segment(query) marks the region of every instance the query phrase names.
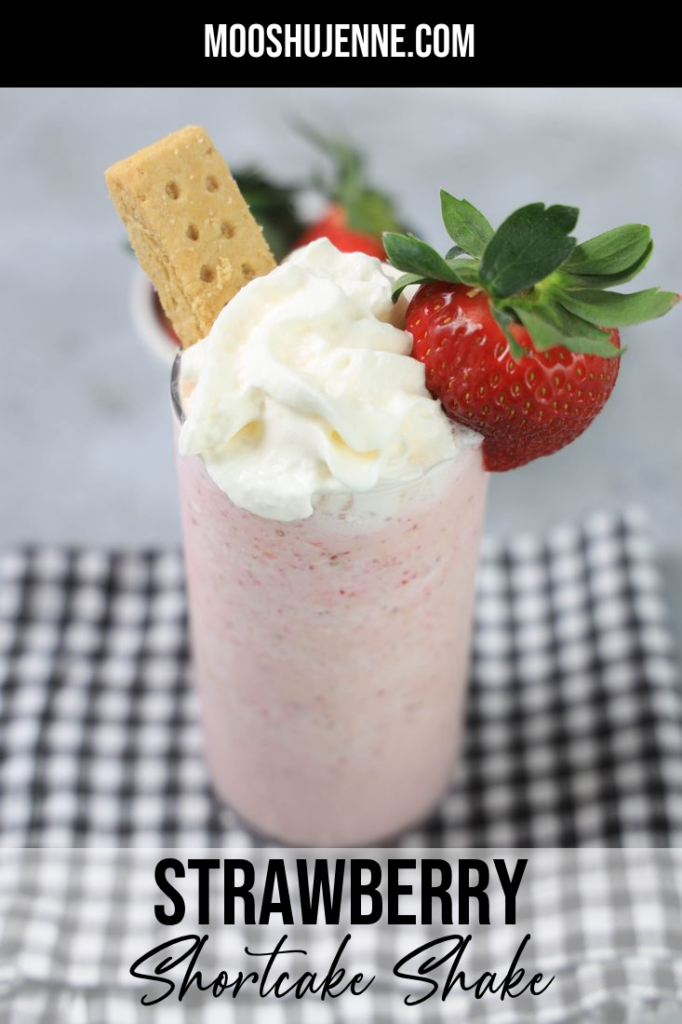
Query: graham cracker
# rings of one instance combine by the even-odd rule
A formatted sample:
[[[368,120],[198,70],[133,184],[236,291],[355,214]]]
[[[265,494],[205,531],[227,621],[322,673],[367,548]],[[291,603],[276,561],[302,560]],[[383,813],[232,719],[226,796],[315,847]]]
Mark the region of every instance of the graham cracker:
[[[252,278],[266,274],[277,265],[225,162],[205,130],[196,126],[187,126],[108,168],[105,177],[111,198],[126,227],[136,256],[153,283],[164,309],[184,347],[206,336],[223,306]]]

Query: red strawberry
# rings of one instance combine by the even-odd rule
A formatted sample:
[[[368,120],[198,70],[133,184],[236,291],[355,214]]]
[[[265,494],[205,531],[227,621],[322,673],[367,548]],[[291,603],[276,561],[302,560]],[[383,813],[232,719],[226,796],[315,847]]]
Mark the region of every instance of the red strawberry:
[[[325,236],[342,252],[362,252],[383,260],[386,258],[382,237],[383,232],[403,231],[404,227],[400,225],[393,203],[387,196],[369,187],[364,179],[361,155],[345,142],[329,138],[304,125],[301,132],[332,160],[334,165],[334,178],[329,184],[316,179],[314,183],[329,198],[329,204],[320,218],[306,228],[298,238],[295,248]]]
[[[441,196],[445,226],[456,245],[444,258],[416,238],[394,234],[384,235],[391,264],[407,272],[396,284],[394,295],[410,284],[424,281],[407,308],[406,328],[414,338],[413,356],[425,364],[427,387],[453,419],[480,432],[484,436],[483,453],[486,469],[497,471],[511,469],[558,450],[580,435],[603,407],[616,383],[622,353],[618,328],[661,316],[679,301],[680,296],[654,288],[628,295],[606,290],[637,275],[653,250],[648,227],[628,224],[579,245],[568,234],[577,223],[577,209],[533,203],[511,215],[496,232],[476,208],[443,192]]]
[[[414,338],[413,356],[426,364],[426,384],[433,395],[439,397],[448,416],[484,434],[484,464],[489,471],[500,471],[518,467],[540,456],[551,454],[579,436],[602,408],[616,383],[621,360],[574,352],[561,345],[540,353],[534,347],[529,332],[519,325],[510,326],[516,340],[528,355],[517,361],[510,354],[508,341],[492,314],[487,293],[459,284],[424,284],[407,307],[406,328]],[[613,329],[609,338],[614,346],[620,347],[619,332]]]
[[[295,244],[300,247],[320,238],[327,237],[341,252],[361,252],[385,261],[385,253],[382,239],[380,234],[369,234],[351,228],[348,223],[346,212],[340,204],[332,203],[323,216],[304,231]]]

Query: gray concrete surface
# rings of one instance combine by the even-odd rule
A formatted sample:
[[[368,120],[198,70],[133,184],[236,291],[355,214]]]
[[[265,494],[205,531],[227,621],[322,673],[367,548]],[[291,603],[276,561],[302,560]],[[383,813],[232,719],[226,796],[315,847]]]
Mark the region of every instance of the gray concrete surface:
[[[233,164],[255,161],[293,179],[309,171],[313,156],[290,127],[297,117],[351,132],[368,154],[373,177],[397,196],[407,217],[435,242],[445,242],[436,200],[440,185],[473,200],[495,223],[516,206],[532,200],[578,204],[583,210],[579,227],[584,237],[632,219],[652,225],[657,249],[641,283],[682,288],[682,90],[474,90],[234,89],[157,89],[3,90],[0,94],[0,301],[3,353],[0,375],[0,543],[47,541],[139,546],[177,542],[179,531],[172,460],[166,374],[138,342],[129,319],[127,295],[134,264],[123,248],[123,231],[107,199],[101,172],[109,163],[188,121],[205,124]],[[682,620],[682,397],[682,311],[628,332],[629,347],[616,394],[590,432],[561,454],[493,480],[488,527],[500,534],[543,527],[597,508],[637,503],[648,509],[666,572],[676,620]]]

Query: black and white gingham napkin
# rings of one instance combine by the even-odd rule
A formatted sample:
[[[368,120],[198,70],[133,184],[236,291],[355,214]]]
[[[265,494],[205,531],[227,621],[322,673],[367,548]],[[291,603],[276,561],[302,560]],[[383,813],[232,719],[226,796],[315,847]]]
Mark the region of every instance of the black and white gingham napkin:
[[[505,926],[501,889],[490,890],[490,925],[479,925],[475,915],[465,927],[403,925],[348,926],[348,893],[339,925],[302,925],[297,916],[285,926],[277,916],[270,924],[224,926],[221,921],[222,881],[218,871],[211,873],[211,922],[198,927],[196,885],[185,884],[186,919],[173,929],[157,925],[152,912],[160,897],[153,878],[159,856],[177,856],[184,862],[202,851],[87,849],[0,850],[0,1020],[5,1024],[568,1024],[657,1024],[655,1011],[671,1005],[677,1012],[666,1024],[678,1024],[682,1013],[682,849],[587,849],[473,852],[487,859],[493,877],[492,856],[529,857],[516,906],[516,927]],[[154,1007],[141,1005],[140,998],[157,999],[166,989],[147,977],[163,957],[187,952],[188,937],[197,934],[209,937],[198,963],[205,987],[224,970],[233,983],[239,971],[263,970],[263,963],[245,954],[245,947],[257,955],[273,950],[284,937],[285,949],[307,951],[305,958],[289,956],[274,969],[270,982],[287,969],[293,982],[306,969],[323,977],[346,934],[351,939],[341,961],[348,978],[359,971],[376,980],[362,997],[285,999],[259,998],[258,987],[248,983],[235,1001],[229,991],[218,999],[193,987],[181,1003],[174,997]],[[501,1000],[491,995],[479,1001],[456,988],[446,1002],[436,997],[421,1005],[405,1007],[405,996],[424,995],[424,983],[398,979],[392,971],[398,961],[427,942],[456,933],[472,936],[461,965],[469,985],[488,971],[504,978],[525,934],[532,936],[520,962],[529,980],[538,970],[551,985],[544,996]],[[296,907],[296,859],[306,852],[256,849],[249,851],[211,850],[213,860],[223,855],[248,856],[255,868],[256,893],[261,892],[267,858],[273,856],[287,864],[291,898]],[[130,976],[130,967],[161,944],[183,937],[183,945],[144,961],[137,969],[147,976],[141,983]],[[406,858],[445,857],[456,873],[459,851],[406,850]],[[419,915],[421,898],[418,888],[400,904],[400,911]],[[386,871],[386,858],[395,856],[394,850],[370,852]],[[167,976],[179,984],[188,964],[181,965]],[[423,954],[403,970],[414,977]],[[332,860],[354,851],[329,851]],[[433,975],[443,984],[447,968]],[[630,1012],[635,1005],[642,1013],[642,1020]]]
[[[479,581],[465,754],[450,791],[429,824],[405,837],[407,846],[682,846],[682,694],[652,549],[640,516],[634,512],[618,517],[600,514],[579,527],[557,527],[544,539],[523,535],[504,545],[485,539]],[[176,550],[136,554],[38,548],[5,552],[0,559],[0,846],[250,846],[254,842],[237,820],[212,797],[201,755],[201,739],[190,678],[182,563]]]
[[[117,959],[103,939],[105,921],[133,921],[128,938],[136,938],[138,902],[129,877],[122,891],[104,885],[96,864],[69,862],[67,876],[51,876],[45,903],[30,883],[32,859],[11,853],[10,847],[95,847],[257,847],[233,814],[213,800],[201,756],[201,740],[190,682],[182,563],[175,550],[134,554],[38,548],[0,554],[0,847],[4,848],[0,909],[0,1020],[9,1024],[39,1021],[106,1024],[155,1020],[124,989],[119,972],[131,962]],[[522,535],[505,545],[485,540],[479,579],[465,756],[440,810],[424,827],[404,837],[402,847],[682,847],[682,696],[653,555],[640,515],[595,516],[580,527],[559,527],[543,538]],[[608,995],[629,990],[642,1000],[660,997],[682,1006],[682,956],[671,962],[669,952],[682,944],[679,890],[660,895],[638,888],[641,873],[623,884],[636,897],[625,931],[601,909],[600,890],[574,894],[571,916],[546,900],[563,887],[547,888],[534,911],[558,946],[564,1016],[537,1019],[562,1020],[608,1004]],[[279,1005],[254,1005],[237,1015],[221,1002],[188,1010],[163,1006],[162,1023],[215,1020],[345,1022],[348,1011],[299,1004],[290,1018]],[[353,1020],[384,1024],[403,1019],[396,993],[379,990],[376,996],[350,1006]],[[444,1004],[423,1016],[409,1011],[414,1024],[461,1019]],[[602,1022],[630,1020],[623,1004]],[[75,912],[66,944],[59,922]],[[596,924],[598,944],[586,941]],[[88,878],[97,880],[87,900]]]

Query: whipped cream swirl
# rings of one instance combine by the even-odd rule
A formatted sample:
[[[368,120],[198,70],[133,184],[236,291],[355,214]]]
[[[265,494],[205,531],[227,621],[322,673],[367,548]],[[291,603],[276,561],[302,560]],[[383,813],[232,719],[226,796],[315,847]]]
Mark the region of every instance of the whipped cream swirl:
[[[239,506],[265,518],[288,521],[311,516],[317,496],[342,492],[365,492],[416,479],[438,462],[455,456],[477,436],[451,422],[425,387],[423,364],[411,358],[412,337],[403,328],[405,302],[391,303],[391,270],[371,256],[341,253],[325,238],[296,251],[284,264],[245,286],[221,312],[208,336],[182,354],[181,375],[186,417],[180,432],[180,454],[201,456],[213,481]]]

